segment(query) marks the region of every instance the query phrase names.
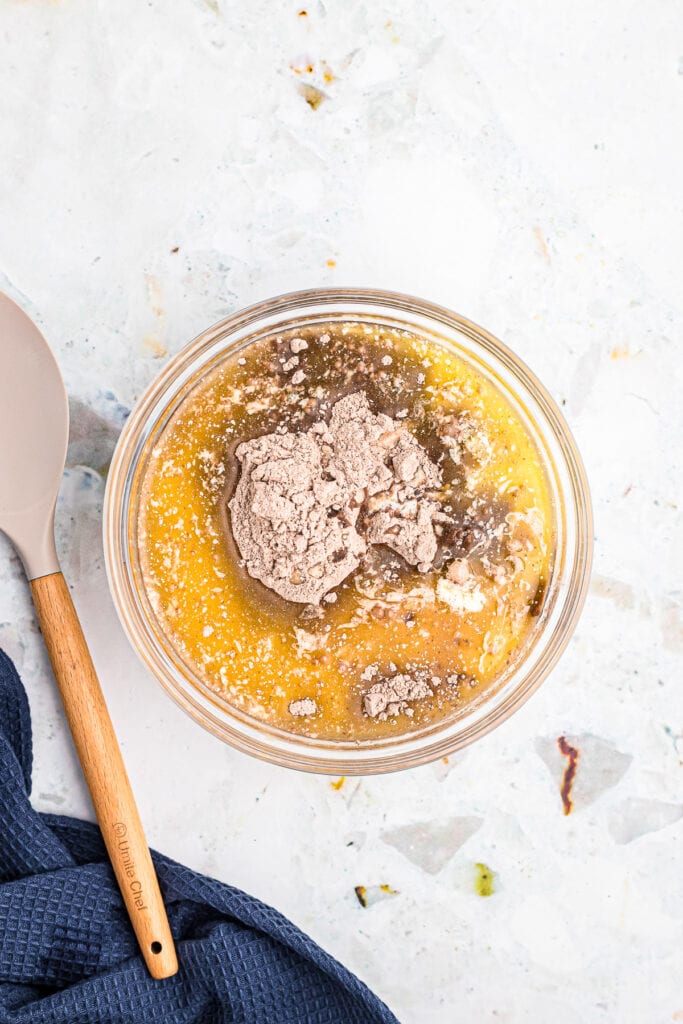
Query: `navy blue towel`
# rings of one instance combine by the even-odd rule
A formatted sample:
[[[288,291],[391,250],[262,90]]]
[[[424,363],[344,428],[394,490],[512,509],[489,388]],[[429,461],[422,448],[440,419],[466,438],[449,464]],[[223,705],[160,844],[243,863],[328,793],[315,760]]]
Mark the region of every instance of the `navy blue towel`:
[[[30,803],[32,748],[30,716],[26,694],[11,661],[0,650],[0,1024],[218,1024],[398,1024],[393,1014],[355,977],[278,912],[237,889],[202,876],[158,854],[153,855],[178,950],[180,969],[175,978],[152,981],[141,958],[96,826],[73,818],[35,812]]]

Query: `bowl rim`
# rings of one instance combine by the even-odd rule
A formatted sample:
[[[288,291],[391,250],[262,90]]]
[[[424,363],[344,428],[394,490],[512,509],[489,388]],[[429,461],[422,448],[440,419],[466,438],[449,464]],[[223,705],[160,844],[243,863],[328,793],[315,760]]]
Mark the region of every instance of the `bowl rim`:
[[[104,561],[110,592],[119,619],[131,646],[167,694],[196,722],[238,750],[274,764],[323,774],[346,775],[377,774],[412,767],[443,757],[484,736],[516,712],[535,693],[554,668],[568,644],[583,609],[589,585],[593,550],[593,519],[588,479],[576,442],[555,400],[529,367],[502,341],[469,319],[441,305],[403,293],[379,289],[349,288],[315,288],[290,292],[246,306],[213,324],[180,349],[151,381],[135,405],[122,430],[111,460],[105,491],[103,514]],[[531,397],[543,417],[543,436],[550,427],[572,486],[571,493],[561,494],[565,503],[571,498],[576,530],[573,566],[568,580],[558,581],[565,586],[561,635],[542,656],[541,666],[532,666],[532,679],[523,676],[503,701],[471,725],[453,735],[445,735],[449,719],[435,725],[427,734],[427,742],[411,741],[407,733],[373,747],[314,742],[291,733],[276,746],[269,743],[267,726],[231,708],[232,721],[249,720],[246,734],[212,715],[216,700],[201,694],[196,686],[185,677],[185,686],[163,673],[139,627],[141,619],[149,624],[138,608],[136,616],[125,598],[125,580],[130,584],[127,560],[123,556],[122,534],[126,534],[125,513],[126,486],[130,484],[142,450],[137,438],[164,397],[170,405],[182,386],[182,378],[190,376],[200,354],[222,340],[226,346],[240,330],[265,318],[299,311],[303,317],[311,306],[345,305],[348,316],[361,313],[362,308],[351,309],[352,304],[386,307],[399,316],[412,313],[467,337],[504,366],[517,382],[523,399]],[[526,654],[513,674],[524,669]],[[552,452],[543,453],[552,463]],[[170,392],[180,378],[179,388]],[[484,708],[492,699],[481,701]]]

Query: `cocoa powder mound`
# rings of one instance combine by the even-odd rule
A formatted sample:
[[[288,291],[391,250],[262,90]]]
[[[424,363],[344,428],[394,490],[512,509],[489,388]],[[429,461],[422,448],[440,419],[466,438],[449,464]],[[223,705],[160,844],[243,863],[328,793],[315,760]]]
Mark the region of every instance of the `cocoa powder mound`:
[[[409,702],[426,698],[432,696],[432,690],[425,679],[421,677],[415,677],[405,674],[397,674],[392,677],[382,679],[370,686],[363,698],[363,710],[367,716],[381,720],[404,713],[413,714],[409,706]]]
[[[288,710],[293,717],[309,717],[317,714],[318,710],[317,702],[312,698],[307,697],[289,702]]]
[[[365,392],[358,392],[336,401],[328,423],[321,421],[301,433],[272,433],[240,444],[235,452],[242,468],[234,496],[229,504],[232,533],[248,573],[287,600],[314,605],[356,569],[369,544],[385,544],[423,571],[428,571],[438,548],[434,524],[449,521],[436,501],[425,493],[441,485],[441,472],[412,434],[396,419],[371,412]],[[363,537],[357,528],[361,509],[365,510]]]

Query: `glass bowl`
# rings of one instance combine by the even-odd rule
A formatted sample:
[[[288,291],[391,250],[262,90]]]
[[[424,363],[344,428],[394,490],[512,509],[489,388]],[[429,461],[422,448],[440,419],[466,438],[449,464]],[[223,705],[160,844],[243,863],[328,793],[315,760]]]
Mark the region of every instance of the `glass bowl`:
[[[133,647],[170,696],[197,722],[238,749],[283,766],[333,774],[371,774],[415,766],[446,755],[484,735],[515,712],[541,684],[562,654],[580,614],[588,586],[592,547],[592,519],[587,480],[576,445],[555,402],[529,369],[507,348],[486,331],[451,311],[410,296],[370,290],[338,289],[292,293],[254,305],[223,320],[199,336],[173,358],[145,392],[123,430],[109,472],[104,511],[104,543],[108,578],[117,612]],[[512,405],[534,439],[548,479],[554,516],[555,558],[542,612],[511,666],[481,698],[458,714],[412,733],[354,743],[311,739],[285,732],[238,711],[207,687],[178,656],[154,615],[142,581],[136,541],[138,501],[145,467],[156,440],[181,402],[222,359],[266,335],[331,321],[349,320],[414,331],[452,349],[493,382]]]

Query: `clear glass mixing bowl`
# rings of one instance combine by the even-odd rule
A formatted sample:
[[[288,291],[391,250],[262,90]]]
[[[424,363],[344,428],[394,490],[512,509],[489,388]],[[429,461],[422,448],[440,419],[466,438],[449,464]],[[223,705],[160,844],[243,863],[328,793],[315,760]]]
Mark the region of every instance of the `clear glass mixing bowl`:
[[[588,584],[592,549],[592,518],[587,480],[577,448],[559,409],[544,387],[515,355],[489,333],[453,312],[413,297],[372,290],[340,289],[298,292],[271,299],[232,315],[200,335],[170,361],[139,401],[125,427],[112,460],[105,499],[104,530],[106,564],[113,599],[124,628],[134,648],[171,697],[200,724],[238,749],[281,765],[313,771],[340,774],[378,773],[414,766],[451,753],[490,731],[517,710],[542,683],[565,649],[583,605]],[[239,711],[206,686],[178,656],[153,612],[141,578],[136,535],[140,487],[151,449],[180,403],[223,358],[272,333],[337,320],[350,320],[409,330],[450,348],[494,382],[520,416],[535,441],[546,472],[553,500],[555,560],[543,610],[515,662],[493,688],[459,714],[412,733],[356,743],[307,739],[263,723]]]

